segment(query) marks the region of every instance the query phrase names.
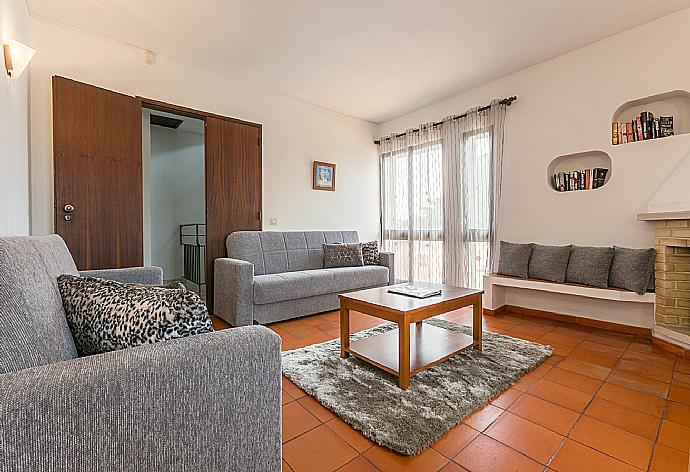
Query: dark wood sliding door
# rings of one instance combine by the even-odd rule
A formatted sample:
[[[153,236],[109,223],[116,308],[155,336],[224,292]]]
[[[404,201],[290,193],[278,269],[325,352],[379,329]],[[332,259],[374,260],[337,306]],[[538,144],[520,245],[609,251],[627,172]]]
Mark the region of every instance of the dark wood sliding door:
[[[132,97],[60,77],[53,77],[53,130],[55,231],[64,238],[80,270],[141,266],[143,262],[143,230],[141,108],[139,101]]]
[[[226,256],[226,237],[236,230],[261,230],[262,175],[261,125],[241,121],[138,97],[132,97],[60,77],[53,77],[53,134],[55,205],[55,231],[64,238],[80,270],[143,266],[142,105],[205,120],[206,250],[207,303],[212,311],[214,286],[213,270],[214,260]],[[168,278],[176,274],[163,274]]]
[[[226,238],[232,232],[242,230],[260,230],[262,226],[261,218],[262,200],[262,170],[261,125],[207,115],[205,128],[206,184],[206,211],[207,215],[206,238],[206,266],[207,302],[209,309],[213,310],[213,260],[226,256]]]

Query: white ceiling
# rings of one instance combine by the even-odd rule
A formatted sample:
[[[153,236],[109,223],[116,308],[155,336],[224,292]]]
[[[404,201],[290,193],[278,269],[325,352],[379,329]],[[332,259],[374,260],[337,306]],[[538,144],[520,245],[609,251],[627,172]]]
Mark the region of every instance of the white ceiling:
[[[465,89],[517,71],[654,19],[690,7],[690,0],[471,0],[219,0],[26,0],[32,15],[72,26],[136,46],[274,92],[377,123],[402,115]]]

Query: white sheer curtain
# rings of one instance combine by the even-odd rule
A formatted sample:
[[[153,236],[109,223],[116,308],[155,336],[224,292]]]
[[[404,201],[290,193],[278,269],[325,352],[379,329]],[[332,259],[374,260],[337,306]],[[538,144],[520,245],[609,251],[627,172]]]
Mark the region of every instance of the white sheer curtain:
[[[447,117],[438,127],[431,123],[421,125],[418,130],[408,130],[404,135],[381,139],[379,148],[381,170],[382,248],[396,253],[396,275],[402,280],[442,282],[454,285],[481,288],[483,275],[490,271],[497,246],[496,235],[501,189],[504,126],[506,106],[495,100],[490,107],[470,109],[463,118]]]
[[[440,130],[430,123],[419,127],[419,131],[410,130],[403,136],[381,141],[379,145],[381,172],[382,234],[382,249],[396,253],[396,274],[400,279],[441,282],[443,278],[443,218],[442,147]]]

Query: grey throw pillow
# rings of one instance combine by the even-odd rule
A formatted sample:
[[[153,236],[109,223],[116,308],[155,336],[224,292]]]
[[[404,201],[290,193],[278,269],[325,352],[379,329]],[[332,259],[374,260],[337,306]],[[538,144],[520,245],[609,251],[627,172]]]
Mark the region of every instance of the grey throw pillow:
[[[58,279],[58,286],[66,313],[67,321],[80,355],[90,355],[213,331],[208,309],[198,295],[191,291],[128,284],[91,277],[80,277],[69,275],[60,275]]]
[[[362,252],[364,265],[380,265],[380,255],[379,250],[378,241],[367,242],[361,243]]]
[[[499,257],[498,274],[516,277],[524,278],[528,277],[529,262],[532,251],[532,244],[523,244],[500,241]]]
[[[608,287],[609,271],[614,254],[614,247],[586,247],[572,246],[568,263],[566,277],[566,282],[587,285],[597,287]]]
[[[647,292],[654,270],[654,263],[656,254],[654,248],[644,249],[635,249],[619,247],[615,246],[615,252],[610,269],[608,286],[633,291],[641,295]]]
[[[528,272],[530,278],[540,279],[560,283],[565,282],[567,268],[571,246],[550,246],[534,244],[532,248]]]
[[[327,268],[364,266],[362,248],[360,243],[348,243],[346,244],[323,244],[324,256],[324,267]]]

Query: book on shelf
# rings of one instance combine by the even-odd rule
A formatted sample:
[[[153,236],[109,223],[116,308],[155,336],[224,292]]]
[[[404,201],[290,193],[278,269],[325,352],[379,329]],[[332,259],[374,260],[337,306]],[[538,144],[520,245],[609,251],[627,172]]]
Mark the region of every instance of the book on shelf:
[[[659,137],[659,132],[658,134],[659,126],[659,119],[654,117],[653,121],[650,122],[652,134],[652,139],[655,139]]]
[[[593,168],[594,173],[593,182],[593,188],[599,188],[603,186],[605,182],[605,179],[609,169],[605,168]]]
[[[640,141],[644,140],[644,135],[642,125],[641,116],[637,116],[635,120],[637,125],[637,137],[638,141]]]
[[[653,113],[648,111],[643,111],[636,117],[629,122],[612,122],[612,145],[625,144],[632,142],[647,140],[670,136],[674,135],[673,126],[673,116],[663,116],[655,117]]]
[[[560,192],[587,190],[595,189],[604,185],[605,179],[609,169],[607,168],[585,168],[587,169],[575,170],[568,172],[558,172],[553,175],[554,189]]]
[[[672,136],[674,134],[673,125],[673,116],[659,116],[659,136],[662,137]]]
[[[619,129],[623,130],[622,131],[622,143],[625,144],[629,141],[629,139],[626,127],[626,123],[619,123]]]

